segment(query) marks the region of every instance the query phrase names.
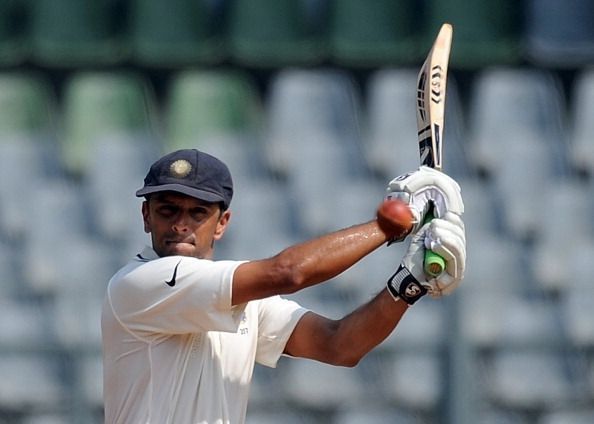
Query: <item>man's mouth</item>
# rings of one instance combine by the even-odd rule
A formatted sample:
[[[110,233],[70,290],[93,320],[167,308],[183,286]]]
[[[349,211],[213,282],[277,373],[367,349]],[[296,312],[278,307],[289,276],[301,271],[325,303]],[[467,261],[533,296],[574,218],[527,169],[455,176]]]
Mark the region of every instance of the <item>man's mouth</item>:
[[[169,245],[174,245],[183,244],[194,245],[194,241],[192,240],[177,240],[173,239],[175,240],[166,240],[166,244]]]

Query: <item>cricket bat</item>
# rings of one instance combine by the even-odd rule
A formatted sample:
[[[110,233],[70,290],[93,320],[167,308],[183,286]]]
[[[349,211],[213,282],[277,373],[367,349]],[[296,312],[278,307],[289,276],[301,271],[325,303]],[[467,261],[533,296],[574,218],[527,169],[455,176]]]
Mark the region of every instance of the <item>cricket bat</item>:
[[[453,31],[452,25],[444,22],[419,72],[417,80],[417,119],[418,139],[421,165],[426,165],[442,172],[442,150],[448,64],[449,60]],[[429,249],[425,253],[425,260],[424,265],[425,271],[428,275],[437,276],[445,269],[445,259]],[[431,209],[426,216],[425,223],[434,217]]]

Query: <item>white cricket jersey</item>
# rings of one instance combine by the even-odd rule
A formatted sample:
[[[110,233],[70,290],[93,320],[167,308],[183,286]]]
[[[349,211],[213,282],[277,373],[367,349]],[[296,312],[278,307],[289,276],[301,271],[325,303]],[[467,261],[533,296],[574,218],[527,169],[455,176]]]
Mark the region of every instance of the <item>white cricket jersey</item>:
[[[231,307],[232,275],[241,262],[202,260],[190,257],[174,256],[159,258],[151,248],[146,248],[140,255],[115,274],[108,285],[102,316],[105,422],[111,424],[199,424],[244,424],[254,363],[275,367],[295,326],[306,310],[294,302],[276,296]]]

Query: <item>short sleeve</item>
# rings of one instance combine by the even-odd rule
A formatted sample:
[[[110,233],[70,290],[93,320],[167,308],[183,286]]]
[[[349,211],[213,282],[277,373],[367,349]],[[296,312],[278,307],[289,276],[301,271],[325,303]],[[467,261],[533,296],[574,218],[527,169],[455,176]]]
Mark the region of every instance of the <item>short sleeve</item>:
[[[232,282],[234,270],[243,262],[233,261],[214,261],[178,256],[171,256],[145,262],[126,272],[118,273],[108,286],[108,299],[114,314],[121,324],[129,330],[146,336],[152,333],[180,334],[207,331],[216,331],[235,332],[239,325],[242,307],[231,307]]]
[[[259,324],[258,343],[256,355],[256,361],[264,366],[275,367],[285,348],[287,342],[299,320],[308,310],[292,300],[285,299],[278,296],[272,296],[272,297],[264,299],[259,302]]]

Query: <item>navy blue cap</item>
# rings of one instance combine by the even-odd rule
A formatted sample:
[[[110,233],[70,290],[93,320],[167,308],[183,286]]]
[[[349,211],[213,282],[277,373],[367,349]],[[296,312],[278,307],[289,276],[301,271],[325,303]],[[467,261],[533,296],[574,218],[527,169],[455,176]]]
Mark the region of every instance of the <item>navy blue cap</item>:
[[[233,182],[228,167],[221,161],[213,156],[195,149],[184,149],[167,154],[155,162],[151,167],[144,180],[144,187],[135,192],[137,197],[142,197],[156,192],[171,191],[178,192],[205,201],[215,203],[222,202],[225,210],[229,207],[233,193]]]

